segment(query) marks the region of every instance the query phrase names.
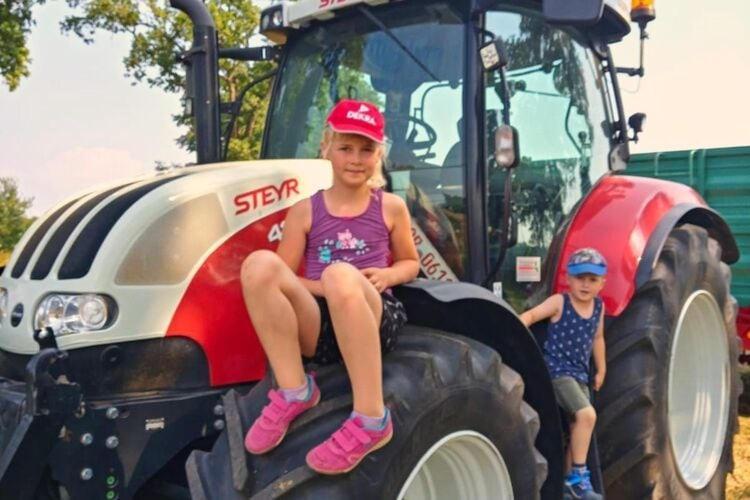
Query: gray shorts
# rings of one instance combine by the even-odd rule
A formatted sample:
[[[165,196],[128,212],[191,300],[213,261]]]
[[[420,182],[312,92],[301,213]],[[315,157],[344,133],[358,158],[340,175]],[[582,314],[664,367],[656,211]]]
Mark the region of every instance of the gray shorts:
[[[552,380],[555,393],[558,403],[569,415],[573,415],[581,409],[591,406],[589,389],[586,385],[569,376],[564,376]]]

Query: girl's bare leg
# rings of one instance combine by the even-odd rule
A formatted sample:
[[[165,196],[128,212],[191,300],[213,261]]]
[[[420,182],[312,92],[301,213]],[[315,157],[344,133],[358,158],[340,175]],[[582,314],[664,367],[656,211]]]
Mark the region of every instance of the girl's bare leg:
[[[355,267],[345,263],[337,263],[329,266],[324,270],[321,280],[331,317],[338,345],[350,378],[353,392],[353,405],[355,411],[367,416],[383,416],[384,410],[382,383],[382,366],[379,331],[382,312],[382,299],[377,291]]]
[[[305,383],[301,354],[311,356],[314,352],[319,334],[320,322],[320,311],[316,302],[312,295],[302,284],[298,278],[276,254],[267,250],[259,250],[249,255],[243,263],[241,273],[241,280],[244,298],[251,320],[272,368],[279,387],[285,389],[299,387]]]

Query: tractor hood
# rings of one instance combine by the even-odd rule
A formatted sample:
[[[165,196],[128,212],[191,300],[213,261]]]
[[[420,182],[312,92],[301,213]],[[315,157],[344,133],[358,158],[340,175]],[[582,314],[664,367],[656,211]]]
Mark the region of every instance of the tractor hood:
[[[0,323],[0,350],[29,355],[39,350],[33,335],[35,311],[49,293],[69,294],[100,294],[111,300],[114,320],[102,330],[71,333],[58,336],[58,346],[67,349],[164,336],[173,314],[193,276],[211,253],[234,234],[256,221],[285,209],[319,189],[329,186],[332,178],[329,162],[321,160],[269,160],[263,161],[227,163],[173,170],[165,174],[120,183],[65,201],[38,219],[17,246],[0,280],[0,287],[7,289],[9,314]],[[275,227],[268,240],[279,240],[281,227]]]

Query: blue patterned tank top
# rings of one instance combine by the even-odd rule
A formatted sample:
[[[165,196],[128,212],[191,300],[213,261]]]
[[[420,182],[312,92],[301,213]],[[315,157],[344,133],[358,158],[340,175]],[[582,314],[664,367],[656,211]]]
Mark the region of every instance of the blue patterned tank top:
[[[326,208],[322,190],[317,192],[311,197],[312,211],[311,231],[308,235],[305,253],[305,277],[312,280],[318,280],[326,266],[338,262],[347,262],[359,269],[371,267],[385,268],[391,264],[390,235],[384,219],[382,205],[383,191],[378,189],[372,191],[367,209],[361,214],[351,217],[333,216]]]
[[[589,374],[589,362],[592,352],[593,340],[597,330],[601,316],[602,306],[602,300],[596,296],[592,315],[588,318],[584,318],[577,313],[572,304],[568,294],[563,294],[564,303],[562,315],[556,323],[549,322],[548,331],[548,337],[544,345],[544,355],[552,380],[564,376],[570,376],[584,384],[588,384]]]

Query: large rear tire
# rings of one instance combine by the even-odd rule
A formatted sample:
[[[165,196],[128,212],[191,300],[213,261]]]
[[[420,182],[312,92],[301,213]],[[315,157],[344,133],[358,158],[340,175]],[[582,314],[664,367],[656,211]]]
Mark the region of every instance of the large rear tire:
[[[605,332],[607,351],[607,378],[597,400],[598,419],[597,433],[607,499],[667,498],[672,499],[702,498],[713,499],[724,498],[725,478],[733,468],[732,453],[733,438],[737,428],[737,401],[739,392],[738,361],[738,340],[735,333],[735,302],[729,292],[730,270],[721,260],[721,247],[703,228],[687,224],[673,230],[666,241],[649,281],[636,293],[628,307]]]
[[[473,340],[421,328],[406,327],[395,350],[384,358],[384,386],[387,402],[394,419],[395,435],[388,445],[369,456],[349,474],[334,477],[317,475],[304,462],[307,451],[330,435],[351,412],[350,386],[343,366],[325,367],[316,374],[323,398],[322,402],[294,423],[281,445],[265,456],[250,456],[242,450],[242,436],[265,402],[269,381],[265,380],[246,396],[229,395],[226,400],[227,426],[211,453],[193,452],[186,466],[193,498],[307,498],[346,499],[499,498],[537,499],[546,476],[547,462],[533,446],[540,425],[537,414],[523,400],[524,385],[519,375],[501,362],[497,352]]]

